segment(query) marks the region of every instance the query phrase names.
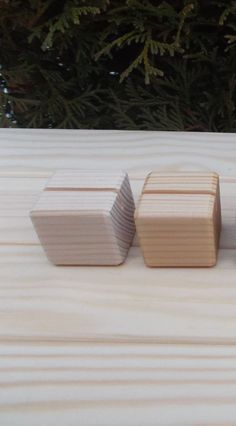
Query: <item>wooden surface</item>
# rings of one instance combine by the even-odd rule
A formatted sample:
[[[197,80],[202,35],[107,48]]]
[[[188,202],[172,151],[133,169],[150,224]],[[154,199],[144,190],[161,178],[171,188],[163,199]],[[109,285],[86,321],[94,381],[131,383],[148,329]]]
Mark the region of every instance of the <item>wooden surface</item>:
[[[236,135],[140,132],[54,131],[2,130],[0,132],[0,379],[0,424],[4,426],[85,426],[228,425],[236,425],[236,177]],[[218,265],[210,269],[150,269],[145,267],[136,240],[125,264],[119,267],[99,268],[56,267],[48,263],[36,237],[28,215],[47,179],[58,168],[85,168],[128,169],[136,200],[139,195],[146,175],[151,169],[172,170],[216,170],[221,176],[222,212],[223,226]]]

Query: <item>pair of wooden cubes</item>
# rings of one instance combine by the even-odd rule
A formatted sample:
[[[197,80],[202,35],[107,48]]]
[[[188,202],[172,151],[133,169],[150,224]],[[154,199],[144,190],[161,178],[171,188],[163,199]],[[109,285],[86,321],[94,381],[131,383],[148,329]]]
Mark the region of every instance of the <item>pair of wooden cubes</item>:
[[[216,173],[152,173],[147,177],[136,211],[127,174],[122,172],[80,171],[57,171],[48,183],[39,200],[31,213],[31,217],[37,233],[49,260],[56,265],[118,265],[124,261],[133,239],[136,224],[139,239],[145,262],[150,267],[160,266],[164,267],[173,266],[212,266],[216,263],[221,223],[219,187],[219,179]]]

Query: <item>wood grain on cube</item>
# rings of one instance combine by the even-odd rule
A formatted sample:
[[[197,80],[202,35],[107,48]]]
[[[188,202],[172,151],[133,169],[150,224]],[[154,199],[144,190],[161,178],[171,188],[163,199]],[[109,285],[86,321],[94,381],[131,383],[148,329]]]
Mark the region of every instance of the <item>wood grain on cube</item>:
[[[48,182],[37,203],[31,213],[31,217],[40,240],[50,261],[58,265],[118,265],[124,261],[133,238],[135,229],[133,216],[134,212],[134,202],[127,174],[122,172],[84,171],[77,170],[67,171],[57,171]]]
[[[136,212],[136,222],[139,239],[145,261],[148,266],[183,266],[212,266],[216,264],[221,224],[219,188],[219,179],[217,174],[209,172],[199,173],[195,172],[175,173],[161,173],[153,172],[146,179]]]

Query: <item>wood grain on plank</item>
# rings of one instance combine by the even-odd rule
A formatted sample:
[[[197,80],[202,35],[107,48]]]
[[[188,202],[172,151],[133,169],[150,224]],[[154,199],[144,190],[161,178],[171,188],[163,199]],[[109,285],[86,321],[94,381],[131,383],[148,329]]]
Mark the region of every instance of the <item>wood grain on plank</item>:
[[[64,168],[71,169],[76,169],[81,167],[85,169],[103,168],[108,169],[123,169],[133,173],[137,173],[160,169],[173,171],[180,170],[213,170],[222,175],[235,176],[236,146],[236,134],[213,133],[175,132],[118,131],[86,130],[52,130],[39,129],[35,130],[25,129],[0,129],[1,154],[0,159],[0,169],[14,172],[28,170],[41,172]]]
[[[203,426],[236,425],[236,358],[235,345],[236,316],[235,312],[236,298],[236,178],[236,135],[159,132],[134,132],[1,129],[0,134],[0,410],[0,424],[6,426],[69,426],[127,426]],[[60,168],[71,169],[128,169],[136,199],[140,194],[146,174],[152,170],[214,170],[222,176],[221,187],[223,228],[220,246],[231,250],[220,250],[218,267],[209,270],[152,270],[145,268],[138,248],[132,248],[126,263],[114,272],[114,268],[55,268],[47,262],[32,227],[28,214],[53,171]]]
[[[16,338],[39,339],[60,339],[80,341],[108,341],[169,342],[173,341],[186,342],[236,343],[235,330],[235,309],[236,297],[235,274],[236,252],[232,250],[221,250],[216,268],[206,269],[151,269],[145,267],[139,249],[132,247],[126,262],[118,268],[114,267],[57,267],[50,264],[45,257],[41,247],[0,246],[0,310],[2,314],[0,324],[0,337]]]
[[[212,345],[184,345],[168,344],[164,345],[119,343],[112,345],[108,343],[89,343],[79,344],[66,341],[52,343],[39,341],[35,342],[3,342],[0,346],[0,422],[6,426],[40,426],[44,424],[48,426],[71,425],[108,426],[173,425],[190,426],[235,425],[236,383],[236,346]]]

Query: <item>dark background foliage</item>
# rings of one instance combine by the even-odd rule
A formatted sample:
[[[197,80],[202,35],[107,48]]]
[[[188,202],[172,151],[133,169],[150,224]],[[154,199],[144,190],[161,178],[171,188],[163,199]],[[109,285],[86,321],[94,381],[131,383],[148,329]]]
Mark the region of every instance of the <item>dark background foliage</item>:
[[[71,128],[207,131],[236,132],[236,1],[200,0],[185,1],[175,0],[164,1],[144,0],[0,0],[0,113],[1,127]]]

